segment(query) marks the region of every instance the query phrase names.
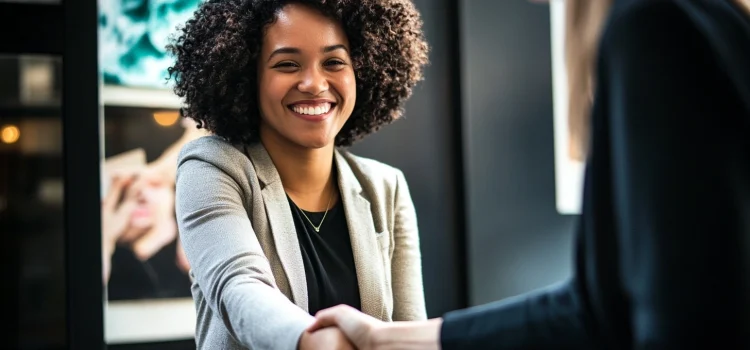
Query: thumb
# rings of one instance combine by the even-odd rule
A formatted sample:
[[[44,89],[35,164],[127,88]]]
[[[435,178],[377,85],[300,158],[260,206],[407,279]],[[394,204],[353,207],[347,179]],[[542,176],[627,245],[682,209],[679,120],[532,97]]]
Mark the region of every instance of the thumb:
[[[329,308],[318,312],[315,316],[316,318],[315,322],[306,330],[309,332],[313,332],[320,329],[332,326],[337,326],[337,310]]]
[[[103,239],[107,239],[108,243],[112,244],[121,239],[125,239],[127,229],[129,225],[130,217],[136,206],[132,201],[126,201],[117,208],[116,211],[107,215],[102,215],[102,225]]]

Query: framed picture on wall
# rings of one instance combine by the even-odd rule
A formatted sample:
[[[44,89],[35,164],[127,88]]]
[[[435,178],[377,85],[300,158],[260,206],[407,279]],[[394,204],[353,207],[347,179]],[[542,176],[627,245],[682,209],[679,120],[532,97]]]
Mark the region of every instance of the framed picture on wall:
[[[568,84],[565,61],[565,2],[561,0],[550,1],[553,84],[554,143],[556,206],[559,213],[565,215],[580,214],[582,201],[583,182],[585,163],[573,150],[568,118],[569,102]]]
[[[178,26],[183,25],[191,16],[202,0],[99,0],[99,59],[102,81],[101,101],[105,105],[112,105],[146,107],[180,107],[180,100],[172,93],[168,79],[168,69],[173,61],[166,49]]]
[[[203,131],[188,119],[181,118],[178,111],[140,107],[104,106],[105,115],[103,140],[105,153],[102,170],[102,200],[103,282],[106,287],[105,338],[109,344],[188,339],[193,337],[196,317],[190,291],[189,265],[179,240],[174,206],[175,196],[175,178],[178,152],[185,143],[203,135]]]
[[[105,341],[109,344],[128,344],[189,339],[194,337],[196,315],[190,292],[189,266],[180,245],[174,213],[174,185],[177,155],[183,144],[204,134],[190,120],[180,117],[181,100],[173,93],[167,70],[173,63],[173,57],[167,53],[166,47],[178,28],[190,18],[202,0],[99,0],[99,62],[101,77],[100,95],[102,116],[101,142],[102,148],[101,206],[105,299]]]

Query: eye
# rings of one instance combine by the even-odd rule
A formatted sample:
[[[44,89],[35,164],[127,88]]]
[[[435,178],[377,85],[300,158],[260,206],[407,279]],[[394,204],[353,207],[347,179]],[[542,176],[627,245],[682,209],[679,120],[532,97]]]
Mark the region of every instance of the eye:
[[[333,68],[336,69],[340,68],[346,65],[346,62],[343,61],[339,59],[332,59],[327,61],[323,64],[327,67]]]
[[[295,63],[290,61],[282,61],[284,62],[280,62],[274,65],[272,68],[277,69],[283,69],[288,70],[299,67],[300,66]]]

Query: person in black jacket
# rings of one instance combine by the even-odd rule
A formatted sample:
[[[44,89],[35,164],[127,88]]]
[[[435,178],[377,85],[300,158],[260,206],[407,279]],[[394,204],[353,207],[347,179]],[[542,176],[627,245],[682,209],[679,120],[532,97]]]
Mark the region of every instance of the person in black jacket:
[[[420,322],[383,324],[340,305],[320,312],[310,331],[329,326],[339,326],[360,349],[399,348],[418,349],[676,349],[731,348],[750,349],[750,127],[750,8],[746,1],[688,0],[636,0],[614,1],[599,44],[594,98],[582,213],[578,223],[573,277],[563,284],[490,304],[447,313],[441,318]]]

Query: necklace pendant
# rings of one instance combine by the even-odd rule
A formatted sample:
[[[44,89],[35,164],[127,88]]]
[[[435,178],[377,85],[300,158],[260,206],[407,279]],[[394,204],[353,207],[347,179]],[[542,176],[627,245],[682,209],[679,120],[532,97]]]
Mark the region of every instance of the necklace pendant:
[[[315,232],[318,233],[319,232],[319,228],[314,227]]]

